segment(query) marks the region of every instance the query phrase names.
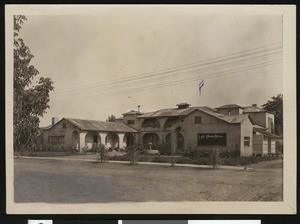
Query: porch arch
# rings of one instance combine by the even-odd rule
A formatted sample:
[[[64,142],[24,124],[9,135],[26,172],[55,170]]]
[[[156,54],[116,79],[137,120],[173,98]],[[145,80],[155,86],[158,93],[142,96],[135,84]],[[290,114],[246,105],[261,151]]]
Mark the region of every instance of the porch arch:
[[[143,120],[142,125],[143,128],[151,127],[152,128],[160,128],[160,123],[158,119],[154,118],[147,118]]]
[[[165,129],[170,128],[171,125],[180,119],[180,117],[178,116],[175,116],[171,117],[167,118],[167,119],[164,124],[163,127],[164,130],[167,130]]]
[[[110,145],[113,149],[119,147],[119,137],[117,133],[113,132],[109,132],[106,136],[105,142],[106,143],[104,144],[109,146]]]
[[[74,130],[72,134],[71,141],[72,147],[78,149],[79,139],[79,135],[78,131]]]
[[[92,148],[95,144],[96,145],[100,144],[101,140],[99,133],[96,131],[88,131],[86,135],[85,136],[85,143],[88,148]]]
[[[183,151],[184,149],[184,136],[180,133],[178,131],[177,136],[177,151]],[[168,133],[165,138],[166,145],[167,144],[171,145],[171,133]]]
[[[155,133],[145,133],[143,136],[143,144],[146,145],[150,145],[155,146],[159,145],[160,141],[159,135]]]

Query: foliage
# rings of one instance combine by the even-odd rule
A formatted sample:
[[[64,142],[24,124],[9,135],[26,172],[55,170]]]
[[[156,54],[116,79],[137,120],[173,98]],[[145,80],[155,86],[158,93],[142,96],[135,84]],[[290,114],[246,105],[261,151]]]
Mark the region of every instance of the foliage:
[[[202,149],[197,149],[196,147],[196,149],[188,151],[184,153],[184,156],[189,157],[192,159],[204,158],[208,158],[210,155],[210,150],[204,149],[206,148]]]
[[[13,51],[14,55],[14,71],[13,75],[14,81],[13,80],[14,100],[13,111],[14,143],[14,150],[20,151],[27,150],[36,145],[36,139],[38,135],[38,130],[40,119],[46,112],[49,107],[49,93],[54,89],[52,79],[42,77],[33,85],[33,81],[40,72],[32,65],[30,63],[33,57],[28,46],[26,46],[22,38],[19,37],[19,33],[26,18],[25,16],[18,15],[14,17],[14,47]]]
[[[105,145],[101,144],[96,147],[97,153],[99,153],[99,159],[101,163],[103,163],[105,159],[106,160],[107,159],[107,155],[108,149],[105,148]]]
[[[222,158],[235,158],[239,157],[239,151],[237,150],[231,151],[222,149],[224,150],[220,151],[219,157]]]
[[[109,122],[116,122],[116,116],[114,115],[110,115],[106,121]]]
[[[131,146],[126,147],[125,152],[126,150],[127,159],[130,163],[132,165],[136,164],[138,159],[138,155],[143,149],[144,148],[138,145],[133,145]]]
[[[159,145],[158,148],[160,154],[163,155],[171,155],[171,149],[170,144],[164,143],[163,143]]]
[[[277,141],[276,142],[276,149],[275,147],[276,154],[277,156],[282,155],[283,155],[283,142],[279,140]]]
[[[215,170],[217,168],[219,155],[219,150],[217,149],[212,149],[211,151],[210,149],[209,157],[212,164]]]
[[[274,96],[264,104],[261,106],[266,110],[275,113],[275,133],[278,135],[282,135],[283,133],[283,95],[281,94],[276,95],[278,96]]]
[[[66,145],[68,146],[59,146],[61,145],[56,146],[52,145],[48,145],[47,147],[36,147],[30,148],[29,152],[30,151],[47,151],[64,152],[78,152],[78,149],[76,149],[76,146]]]
[[[171,163],[172,162],[172,158],[168,156],[169,157],[161,156],[156,156],[156,158],[155,156],[151,162],[164,163]]]
[[[211,157],[201,157],[196,159],[192,159],[188,157],[176,157],[176,163],[181,164],[187,164],[206,165],[210,165],[216,167],[218,166],[216,165],[238,166],[243,166],[264,161],[269,161],[274,160],[279,158],[275,156],[251,157],[243,157],[235,158],[231,157],[227,158],[220,158],[220,156],[217,157],[217,162],[216,164],[215,160],[212,155]],[[138,157],[138,161],[145,162],[167,163],[172,163],[173,156],[167,156],[139,155]],[[110,157],[110,160],[123,161],[128,161],[128,156],[126,155],[124,156],[116,156]],[[218,155],[216,152],[214,155]]]

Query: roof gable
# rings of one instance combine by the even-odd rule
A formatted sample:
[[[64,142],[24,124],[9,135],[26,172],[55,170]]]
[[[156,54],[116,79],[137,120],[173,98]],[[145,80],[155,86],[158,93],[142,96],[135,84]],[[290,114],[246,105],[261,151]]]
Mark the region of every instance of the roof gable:
[[[183,117],[188,115],[192,113],[197,110],[198,110],[228,123],[241,123],[247,119],[249,119],[248,114],[232,115],[226,115],[218,113],[213,109],[209,107],[205,106],[201,106],[203,107],[191,107],[183,109],[172,108],[170,109],[164,109],[148,113],[146,113],[140,116],[137,117],[140,118],[146,118],[165,117],[169,117],[176,116]]]
[[[122,123],[116,122],[109,122],[93,120],[76,119],[70,118],[63,118],[61,120],[51,127],[50,128],[50,129],[54,127],[63,121],[66,121],[70,123],[76,127],[83,131],[97,131],[116,132],[126,132],[124,133],[131,132],[137,132],[136,130]]]
[[[220,106],[215,109],[228,109],[235,108],[239,108],[243,109],[244,108],[236,104],[228,104],[226,105]]]

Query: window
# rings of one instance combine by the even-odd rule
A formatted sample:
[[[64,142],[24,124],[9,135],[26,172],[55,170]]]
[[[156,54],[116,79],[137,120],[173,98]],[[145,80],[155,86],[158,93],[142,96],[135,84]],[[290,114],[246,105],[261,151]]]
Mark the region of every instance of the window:
[[[195,124],[201,124],[202,123],[202,119],[201,116],[195,116]]]
[[[274,133],[274,123],[272,118],[268,117],[268,127],[271,133]]]
[[[66,123],[63,123],[62,128],[65,129],[66,129]]]
[[[129,125],[133,125],[134,124],[134,120],[128,120],[127,123]]]
[[[250,146],[250,137],[249,136],[245,136],[244,139],[244,146]]]
[[[64,136],[49,136],[48,138],[48,142],[51,143],[63,143],[64,141]]]
[[[226,146],[227,142],[226,135],[225,133],[207,133],[205,134],[198,134],[197,138],[199,147],[200,146],[202,145],[211,146]]]

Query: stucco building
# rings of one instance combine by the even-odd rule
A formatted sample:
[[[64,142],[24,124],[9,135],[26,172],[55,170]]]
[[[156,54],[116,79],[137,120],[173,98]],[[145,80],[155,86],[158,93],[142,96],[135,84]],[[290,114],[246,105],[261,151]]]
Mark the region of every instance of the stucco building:
[[[113,148],[120,147],[124,147],[128,144],[132,144],[133,142],[134,136],[137,131],[129,126],[121,123],[115,122],[109,122],[90,120],[74,119],[68,118],[64,118],[59,121],[58,122],[56,118],[52,118],[52,125],[41,129],[42,133],[41,135],[42,139],[40,141],[43,147],[54,146],[59,146],[77,148],[80,152],[85,148],[89,149],[96,145],[102,144]]]
[[[164,143],[170,144],[172,149],[178,152],[186,150],[201,149],[201,148],[210,149],[215,148],[236,151],[241,156],[263,155],[275,153],[275,141],[277,136],[274,133],[274,114],[258,107],[254,103],[252,106],[242,107],[234,104],[221,106],[214,109],[205,106],[199,107],[192,107],[186,103],[180,103],[176,108],[164,109],[147,113],[142,113],[138,111],[131,111],[123,114],[123,120],[119,119],[118,122],[122,122],[138,130],[137,141],[140,144],[150,145],[155,146]]]
[[[124,113],[122,117],[116,119],[116,122],[107,122],[65,118],[57,122],[54,121],[51,126],[42,129],[43,135],[42,143],[44,146],[55,145],[68,145],[75,146],[80,150],[86,147],[89,148],[94,144],[103,144],[113,148],[117,147],[121,148],[131,144],[143,144],[154,148],[163,143],[170,145],[171,149],[178,153],[186,150],[218,148],[236,152],[241,156],[263,155],[275,153],[275,141],[277,136],[274,133],[274,114],[258,107],[254,103],[252,106],[242,107],[234,104],[221,106],[214,109],[205,106],[197,107],[193,107],[186,103],[181,103],[174,108],[157,110],[153,112],[143,113],[139,111],[131,111]]]

